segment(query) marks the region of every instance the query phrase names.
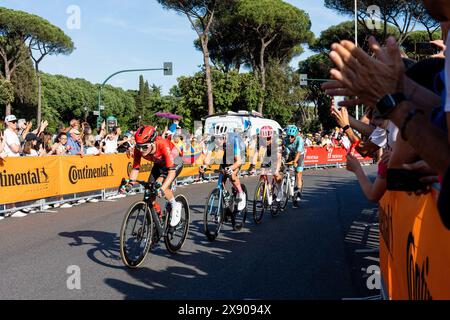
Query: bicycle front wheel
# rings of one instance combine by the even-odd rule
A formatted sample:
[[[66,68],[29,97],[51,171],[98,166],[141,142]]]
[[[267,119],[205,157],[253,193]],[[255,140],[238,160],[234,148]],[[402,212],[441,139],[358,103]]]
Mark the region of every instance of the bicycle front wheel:
[[[188,232],[190,221],[190,215],[189,206],[186,198],[182,195],[178,195],[175,200],[182,204],[181,219],[179,223],[174,227],[170,226],[170,223],[166,224],[168,225],[165,238],[164,239],[165,245],[168,251],[172,253],[178,252],[182,247],[186,239]],[[170,215],[168,218],[170,222]]]
[[[204,230],[205,234],[210,241],[214,241],[217,237],[220,231],[223,221],[224,216],[223,214],[224,210],[223,205],[224,205],[222,197],[220,195],[220,190],[217,188],[210,193],[205,206],[204,215],[203,223],[204,221]]]
[[[143,202],[137,202],[129,209],[123,221],[120,234],[120,252],[122,260],[127,267],[136,268],[142,265],[150,249],[153,233],[153,221],[147,203]]]
[[[266,201],[264,193],[265,185],[264,181],[260,181],[256,189],[253,202],[253,218],[256,224],[260,224],[262,220],[264,214],[265,208],[265,201]]]
[[[290,188],[290,182],[289,177],[285,176],[283,179],[281,186],[282,194],[282,198],[280,202],[280,206],[282,210],[285,210],[287,206],[289,198]]]
[[[273,181],[272,186],[272,198],[273,200],[271,206],[270,205],[271,215],[274,217],[279,215],[281,207],[281,202],[276,201],[277,196],[279,192],[279,188],[277,183]]]

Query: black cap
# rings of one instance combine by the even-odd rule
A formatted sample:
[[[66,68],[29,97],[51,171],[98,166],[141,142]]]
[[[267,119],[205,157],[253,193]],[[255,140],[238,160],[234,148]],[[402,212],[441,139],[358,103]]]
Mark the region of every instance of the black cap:
[[[39,140],[38,139],[38,138],[36,134],[32,133],[28,133],[26,136],[25,141]]]

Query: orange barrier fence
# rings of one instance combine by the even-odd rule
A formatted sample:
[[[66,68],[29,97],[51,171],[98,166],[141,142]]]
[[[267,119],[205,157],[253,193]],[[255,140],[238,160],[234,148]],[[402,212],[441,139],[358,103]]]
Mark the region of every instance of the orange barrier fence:
[[[0,162],[0,204],[8,204],[41,199],[64,195],[114,188],[118,187],[122,178],[128,177],[131,170],[133,159],[124,154],[116,154],[112,155],[90,156],[81,157],[77,156],[62,156],[7,158]],[[324,148],[307,148],[305,160],[305,166],[329,165],[345,163],[345,149],[335,149],[328,151]],[[198,174],[198,164],[203,155],[185,157],[185,166],[179,177],[188,177]],[[146,180],[152,168],[151,164],[143,159],[141,165],[139,179]],[[222,158],[220,151],[217,155],[215,163],[220,163]],[[243,170],[248,169],[249,163],[243,166]],[[195,164],[189,164],[188,158]],[[360,160],[371,160],[365,159],[360,157]],[[217,164],[212,168],[218,168]]]
[[[412,300],[431,299],[450,299],[450,230],[444,226],[436,206],[438,193],[434,189],[430,194],[418,196],[404,192],[387,192],[381,200],[379,216],[380,226],[380,265],[384,293],[390,299]]]
[[[124,154],[116,154],[112,155],[88,156],[82,158],[78,156],[25,157],[17,158],[8,158],[0,163],[0,204],[7,204],[40,199],[63,195],[72,194],[119,187],[122,178],[128,177],[132,167],[133,158],[129,158]],[[142,159],[138,179],[147,180],[152,167],[151,163]],[[186,165],[179,177],[186,177],[198,174],[198,166]],[[248,168],[247,164],[244,169]]]

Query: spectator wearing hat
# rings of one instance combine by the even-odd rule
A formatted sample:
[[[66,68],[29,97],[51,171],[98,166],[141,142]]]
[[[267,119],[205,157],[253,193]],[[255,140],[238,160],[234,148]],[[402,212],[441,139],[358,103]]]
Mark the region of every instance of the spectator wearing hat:
[[[42,156],[44,152],[38,152],[38,147],[38,143],[39,139],[36,134],[32,133],[28,133],[25,139],[23,147],[22,154],[23,156],[34,157]],[[41,147],[42,145],[43,144],[39,144]]]
[[[78,129],[73,128],[69,131],[67,145],[69,146],[69,150],[68,151],[69,155],[83,155],[83,149],[81,137],[81,134]]]
[[[20,157],[20,141],[17,132],[17,119],[15,115],[9,115],[5,117],[5,124],[7,128],[4,132],[4,152],[6,157]]]

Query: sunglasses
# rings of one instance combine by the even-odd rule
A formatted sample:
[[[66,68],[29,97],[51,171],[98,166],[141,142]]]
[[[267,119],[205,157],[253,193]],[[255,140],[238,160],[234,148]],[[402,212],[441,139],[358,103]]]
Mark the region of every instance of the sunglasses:
[[[140,151],[145,152],[150,148],[152,144],[144,144],[142,145],[136,145],[136,148]]]
[[[297,138],[294,136],[290,135],[289,138],[292,139]]]

